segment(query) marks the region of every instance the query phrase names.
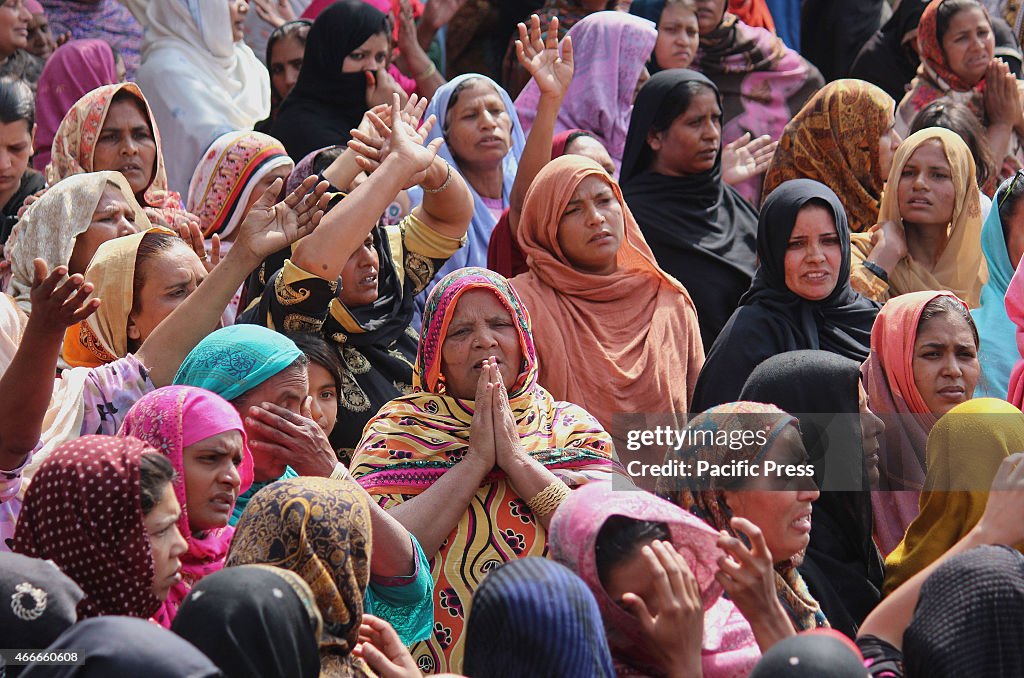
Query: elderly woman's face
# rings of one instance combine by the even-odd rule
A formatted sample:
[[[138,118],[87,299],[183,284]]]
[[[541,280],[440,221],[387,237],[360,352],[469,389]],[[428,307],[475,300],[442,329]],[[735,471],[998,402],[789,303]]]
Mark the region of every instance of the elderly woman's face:
[[[94,212],[88,229],[77,237],[69,262],[69,274],[84,273],[99,246],[111,239],[136,233],[135,212],[118,186],[108,183],[105,188]]]
[[[452,154],[463,168],[497,167],[508,152],[511,145],[512,120],[499,93],[486,80],[474,79],[460,91],[453,106],[447,111],[444,136]]]
[[[449,394],[462,399],[474,399],[480,377],[483,361],[488,358],[496,358],[503,383],[510,390],[519,376],[522,357],[518,330],[514,319],[494,293],[480,289],[467,291],[459,297],[442,346],[442,372],[446,380]]]
[[[93,171],[117,171],[122,173],[136,195],[140,197],[152,182],[156,166],[157,150],[154,136],[141,102],[137,100],[119,100],[111,104],[97,139],[92,160]]]
[[[776,478],[762,476],[746,482],[738,489],[724,491],[726,501],[734,516],[746,518],[760,528],[775,563],[785,562],[806,549],[810,539],[812,503],[820,496],[812,478]],[[773,461],[781,465],[795,465],[807,463],[807,457],[799,431],[795,426],[787,426],[776,438],[764,457],[764,461]]]
[[[269,442],[251,424],[248,408],[266,402],[280,406],[298,415],[302,415],[302,405],[308,393],[308,374],[306,365],[291,365],[235,399],[232,403],[243,419],[253,458],[254,481],[261,482],[279,479],[285,471],[286,463],[263,451],[261,443]]]

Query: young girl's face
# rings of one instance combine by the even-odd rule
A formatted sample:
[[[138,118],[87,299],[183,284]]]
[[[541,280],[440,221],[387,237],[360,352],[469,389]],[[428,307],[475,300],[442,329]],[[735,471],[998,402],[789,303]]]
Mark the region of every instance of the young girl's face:
[[[699,28],[696,12],[679,3],[666,5],[658,25],[658,34],[654,51],[655,61],[662,69],[679,68],[689,68],[695,58],[699,44]]]

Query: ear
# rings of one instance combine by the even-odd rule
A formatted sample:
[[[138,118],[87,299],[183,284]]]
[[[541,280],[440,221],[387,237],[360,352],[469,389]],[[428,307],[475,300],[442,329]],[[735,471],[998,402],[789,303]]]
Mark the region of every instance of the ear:
[[[126,333],[129,340],[137,342],[141,340],[141,332],[135,323],[134,317],[135,313],[130,313],[128,319]]]
[[[653,151],[658,152],[662,146],[662,132],[649,131],[647,135],[646,140],[647,144]]]

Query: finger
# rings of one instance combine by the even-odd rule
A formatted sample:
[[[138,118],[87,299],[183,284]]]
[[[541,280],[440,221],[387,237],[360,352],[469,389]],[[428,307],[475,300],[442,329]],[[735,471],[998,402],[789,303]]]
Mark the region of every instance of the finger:
[[[443,137],[438,137],[429,143],[426,148],[431,151],[432,155],[436,155],[444,141]]]
[[[571,36],[567,35],[563,38],[561,45],[562,45],[562,53],[561,58],[564,63],[570,66],[574,66],[574,54]]]
[[[366,90],[368,95],[372,95],[373,92],[376,88],[376,79],[373,71],[366,70],[368,71],[364,71],[366,82]]]
[[[51,302],[62,305],[84,284],[84,277],[80,274],[74,274],[63,282],[60,286],[56,288],[50,296]],[[91,293],[92,287],[90,282],[89,287]]]
[[[35,258],[33,261],[34,276],[32,286],[34,288],[38,288],[46,282],[49,275],[47,264],[45,260],[41,258]],[[48,296],[49,291],[45,292]]]
[[[378,136],[374,136],[357,129],[353,129],[351,132],[352,137],[359,143],[376,151],[378,151],[383,145],[383,139]],[[352,147],[350,143],[348,147]]]
[[[307,396],[304,400],[301,409],[301,416],[307,419],[312,420],[311,406],[312,402],[312,396]]]
[[[655,625],[655,621],[648,608],[644,600],[639,596],[633,593],[623,593],[621,601],[624,607],[632,614],[636,617],[644,631],[649,635],[653,632]]]
[[[312,422],[312,417],[310,413],[312,398],[307,395],[307,399],[300,408],[301,414],[297,414],[291,410],[269,402],[262,402],[258,408],[270,414],[297,426],[303,426]]]
[[[284,202],[289,209],[294,209],[303,199],[316,183],[318,177],[314,176],[308,176],[302,182],[293,192],[286,196]],[[268,209],[273,206],[273,202],[265,203],[263,208]],[[281,180],[280,178],[275,180],[274,185]],[[264,196],[268,195],[265,192]]]
[[[672,596],[677,599],[681,599],[685,596],[686,592],[682,571],[686,566],[685,559],[668,544],[660,540],[656,540],[651,543],[652,549],[666,575]],[[678,563],[681,558],[682,566]]]
[[[548,27],[547,38],[544,45],[546,49],[557,49],[558,43],[557,39],[558,33],[558,18],[553,16]]]
[[[752,567],[755,565],[755,561],[750,550],[737,538],[727,535],[723,535],[717,540],[717,545],[731,557],[736,562],[743,566]]]
[[[72,323],[78,323],[86,319],[98,310],[101,304],[101,300],[97,298],[91,300],[73,313],[70,317]]]
[[[371,173],[379,167],[379,163],[369,159],[361,155],[357,155],[354,159],[356,163],[361,169],[369,174]]]
[[[352,652],[362,658],[377,674],[388,675],[392,674],[399,669],[387,656],[372,644],[366,643],[362,643]]]
[[[669,574],[662,562],[655,548],[657,542],[653,542],[642,547],[641,552],[643,558],[649,575],[653,583],[655,595],[659,601],[669,601],[674,597],[672,584],[669,579]]]
[[[751,544],[751,552],[754,557],[758,559],[767,559],[770,561],[771,555],[761,530],[753,522],[741,517],[732,517],[731,524],[733,529],[742,533],[747,537]]]
[[[382,120],[381,117],[373,113],[369,113],[367,116],[374,128],[383,136],[389,136],[391,133],[391,127]]]
[[[420,130],[422,137],[422,139],[426,139],[433,127],[435,126],[437,119],[436,115],[432,114],[425,120],[424,120],[420,126]]]
[[[94,284],[87,282],[72,290],[61,306],[61,312],[71,316],[78,308],[84,304],[89,295],[94,291]],[[66,283],[62,288],[67,286]]]
[[[221,243],[219,234],[214,234],[211,240],[211,250],[210,259],[211,267],[215,266],[219,263],[221,256]]]
[[[517,48],[521,48],[528,40],[528,32],[526,24],[520,21],[517,25],[519,39],[515,42],[517,42]]]
[[[269,210],[273,208],[284,185],[284,179],[278,177],[272,183],[257,200],[252,209]],[[288,202],[286,197],[286,204]]]
[[[368,145],[354,138],[347,141],[347,147],[357,154],[369,159],[379,160],[381,155],[381,150]]]

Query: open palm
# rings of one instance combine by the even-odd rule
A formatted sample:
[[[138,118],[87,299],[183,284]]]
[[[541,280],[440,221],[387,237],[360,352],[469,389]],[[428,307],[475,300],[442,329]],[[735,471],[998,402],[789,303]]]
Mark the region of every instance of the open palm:
[[[322,218],[328,198],[325,194],[329,184],[325,181],[316,186],[316,177],[310,176],[282,201],[275,202],[283,186],[283,179],[276,179],[253,206],[241,224],[237,246],[242,245],[261,260],[286,247],[312,231]]]
[[[562,40],[560,56],[557,37],[558,33],[558,19],[553,17],[549,24],[546,39],[541,39],[540,21],[538,15],[531,15],[529,31],[524,23],[518,24],[519,38],[516,42],[517,57],[524,68],[529,72],[543,94],[555,95],[560,97],[564,96],[571,82],[574,70],[573,52],[571,39],[568,35]]]

